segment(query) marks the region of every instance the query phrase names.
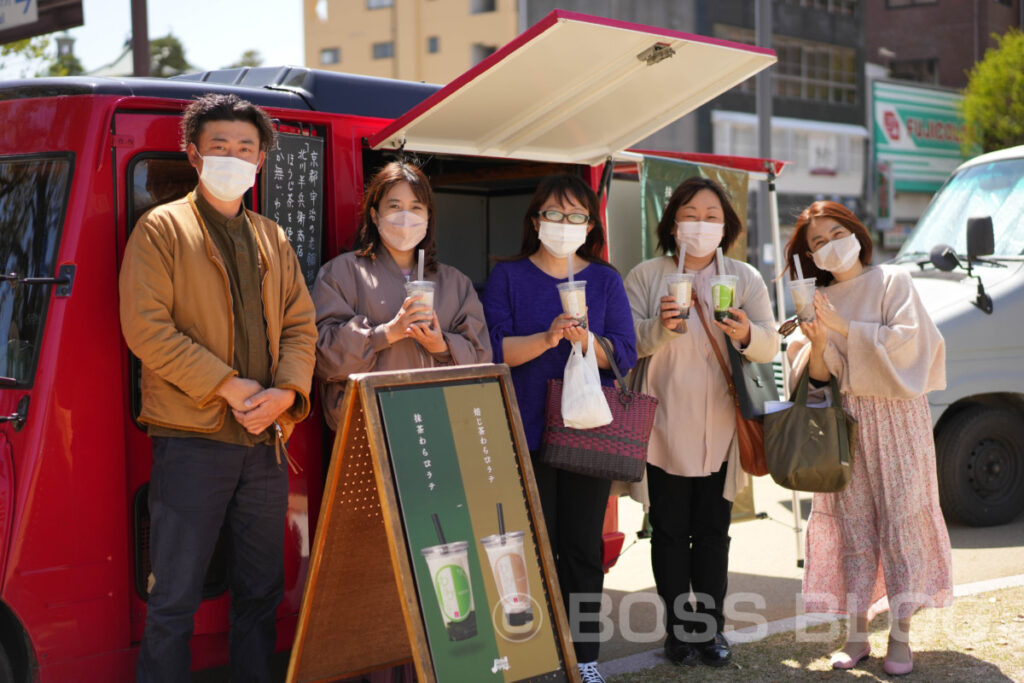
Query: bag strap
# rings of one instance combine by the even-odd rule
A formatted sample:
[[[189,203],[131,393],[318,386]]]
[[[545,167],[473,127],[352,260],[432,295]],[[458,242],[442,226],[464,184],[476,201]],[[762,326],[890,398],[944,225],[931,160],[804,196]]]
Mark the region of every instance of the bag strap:
[[[696,309],[700,321],[708,337],[711,347],[726,378],[729,388],[730,393],[737,407],[740,406],[737,391],[731,373],[726,365],[719,349],[717,343],[713,337],[705,318],[700,301],[695,295],[693,301],[693,305]]]
[[[593,337],[602,347],[609,362],[610,367],[616,379],[617,395],[620,403],[624,405],[630,404],[633,400],[633,394],[630,392],[625,378],[618,367],[613,356],[613,350],[610,341],[599,335],[591,333]]]

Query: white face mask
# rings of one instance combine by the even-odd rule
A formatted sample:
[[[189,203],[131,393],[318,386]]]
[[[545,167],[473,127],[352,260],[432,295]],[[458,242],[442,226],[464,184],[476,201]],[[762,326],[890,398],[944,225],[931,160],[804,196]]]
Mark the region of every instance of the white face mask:
[[[410,211],[398,211],[385,216],[380,216],[378,222],[378,229],[382,239],[386,245],[397,251],[402,252],[411,250],[422,241],[426,233],[428,220]]]
[[[574,253],[585,243],[587,234],[587,224],[579,225],[564,223],[556,223],[545,221],[539,221],[539,238],[544,247],[556,258],[567,258],[570,254]]]
[[[228,202],[236,200],[243,196],[246,191],[253,187],[257,171],[257,165],[232,156],[200,156],[197,149],[197,155],[202,161],[202,169],[200,175],[200,180],[205,188],[216,198],[222,201]]]
[[[813,261],[820,269],[835,273],[841,273],[849,270],[857,261],[861,251],[861,246],[856,236],[852,234],[838,239],[829,241],[812,254]]]
[[[721,242],[724,232],[724,224],[701,221],[677,221],[675,235],[677,246],[681,249],[685,244],[686,254],[698,257],[704,257],[714,252]]]

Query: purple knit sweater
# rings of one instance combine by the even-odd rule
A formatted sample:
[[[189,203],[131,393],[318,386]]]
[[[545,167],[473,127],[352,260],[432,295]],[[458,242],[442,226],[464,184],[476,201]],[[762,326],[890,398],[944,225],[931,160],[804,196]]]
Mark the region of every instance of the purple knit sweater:
[[[567,281],[549,276],[527,258],[515,261],[501,262],[494,267],[481,298],[490,335],[495,363],[504,363],[503,337],[526,336],[547,330],[554,318],[563,312],[556,284]],[[622,372],[627,372],[636,362],[635,336],[630,305],[625,293],[622,279],[613,268],[593,262],[574,277],[578,280],[585,280],[589,324],[591,331],[608,339],[613,344],[615,361]],[[572,346],[566,339],[560,344],[525,364],[511,368],[511,374],[530,451],[539,449],[545,421],[545,404],[548,379],[561,378]],[[615,379],[611,371],[601,370],[603,384],[611,385]]]

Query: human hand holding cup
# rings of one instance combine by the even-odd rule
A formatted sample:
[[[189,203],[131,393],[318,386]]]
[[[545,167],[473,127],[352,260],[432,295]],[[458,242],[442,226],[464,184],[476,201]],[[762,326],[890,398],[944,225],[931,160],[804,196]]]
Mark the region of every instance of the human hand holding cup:
[[[570,315],[577,323],[581,327],[587,329],[587,308],[585,292],[586,280],[575,280],[573,281],[559,283],[557,286],[564,313]]]

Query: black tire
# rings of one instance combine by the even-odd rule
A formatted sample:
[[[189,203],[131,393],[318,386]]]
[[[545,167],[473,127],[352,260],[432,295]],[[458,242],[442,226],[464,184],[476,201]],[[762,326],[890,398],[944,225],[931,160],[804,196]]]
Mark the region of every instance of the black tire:
[[[941,426],[936,435],[937,466],[941,507],[947,520],[973,526],[991,526],[1011,522],[1024,508],[1024,419],[1013,410],[974,405],[958,413]]]
[[[13,683],[15,680],[13,669],[8,655],[2,646],[0,646],[0,681],[7,683]]]

